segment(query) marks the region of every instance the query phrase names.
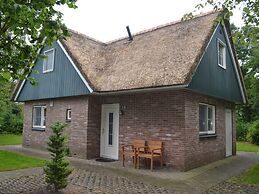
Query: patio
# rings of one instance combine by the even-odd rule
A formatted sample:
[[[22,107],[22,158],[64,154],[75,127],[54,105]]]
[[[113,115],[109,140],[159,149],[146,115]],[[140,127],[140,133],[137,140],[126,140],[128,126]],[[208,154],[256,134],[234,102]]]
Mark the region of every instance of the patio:
[[[131,162],[127,163],[125,167],[123,167],[121,162],[98,162],[94,160],[87,160],[75,158],[69,158],[73,167],[83,172],[84,170],[107,176],[118,177],[122,177],[135,183],[146,184],[161,188],[166,188],[170,190],[182,192],[201,193],[205,192],[210,188],[231,177],[239,174],[243,171],[259,161],[259,155],[250,153],[240,152],[235,156],[231,157],[186,172],[182,172],[169,168],[165,167],[161,169],[156,166],[153,171],[151,171],[142,167],[139,169],[134,169]],[[25,148],[21,146],[1,146],[0,149],[19,152],[25,154],[44,158],[48,158],[48,152]],[[13,177],[4,175],[3,178]],[[33,174],[39,174],[38,172]],[[1,181],[1,174],[0,179]]]

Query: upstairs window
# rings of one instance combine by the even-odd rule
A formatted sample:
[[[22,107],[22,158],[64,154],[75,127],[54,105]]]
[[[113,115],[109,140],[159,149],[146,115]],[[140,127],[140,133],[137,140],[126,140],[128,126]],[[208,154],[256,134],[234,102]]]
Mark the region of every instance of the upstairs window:
[[[43,73],[45,73],[53,71],[54,67],[54,66],[55,50],[53,49],[52,49],[45,51],[44,54],[46,57],[45,59],[44,57],[43,68]]]
[[[217,43],[218,47],[218,65],[223,68],[226,69],[226,46],[222,41],[218,39],[218,45]]]
[[[45,128],[46,126],[46,106],[34,106],[33,109],[33,128]]]
[[[215,134],[215,106],[204,104],[199,104],[199,131],[200,135],[207,134]]]

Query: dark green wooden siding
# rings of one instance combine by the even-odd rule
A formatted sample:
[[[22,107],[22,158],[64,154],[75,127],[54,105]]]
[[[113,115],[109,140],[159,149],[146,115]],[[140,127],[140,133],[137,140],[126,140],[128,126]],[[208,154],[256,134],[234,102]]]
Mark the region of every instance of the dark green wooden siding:
[[[80,77],[61,48],[58,43],[54,43],[53,46],[47,46],[46,48],[42,49],[41,53],[51,48],[55,48],[55,54],[54,71],[46,73],[43,73],[43,59],[38,59],[35,66],[33,70],[37,70],[39,74],[31,73],[30,77],[34,77],[38,83],[37,85],[31,85],[27,80],[18,97],[17,101],[27,101],[32,100],[53,98],[62,97],[82,95],[89,94],[89,91]]]
[[[234,67],[234,65],[229,48],[228,47],[226,38],[224,35],[223,26],[219,25],[203,57],[189,86],[189,88],[198,92],[204,94],[224,99],[229,101],[236,102],[242,102],[242,96],[240,88],[238,83],[238,79]],[[218,59],[217,54],[218,52],[217,47],[217,43],[218,39],[225,43],[226,47],[226,69],[224,69],[218,65]]]

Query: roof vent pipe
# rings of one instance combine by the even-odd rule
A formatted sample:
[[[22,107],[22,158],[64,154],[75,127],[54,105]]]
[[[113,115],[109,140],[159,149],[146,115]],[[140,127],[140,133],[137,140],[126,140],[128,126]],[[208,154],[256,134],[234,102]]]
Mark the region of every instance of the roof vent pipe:
[[[129,38],[128,41],[132,41],[133,39],[132,34],[131,34],[129,26],[126,26],[126,27],[128,34]]]

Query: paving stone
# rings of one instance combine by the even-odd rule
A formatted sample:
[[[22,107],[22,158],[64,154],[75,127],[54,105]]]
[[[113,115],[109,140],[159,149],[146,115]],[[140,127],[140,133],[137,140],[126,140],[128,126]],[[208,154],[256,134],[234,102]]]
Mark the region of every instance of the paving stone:
[[[253,185],[243,184],[239,184],[232,182],[229,180],[222,182],[219,184],[215,186],[214,186],[205,192],[205,194],[234,194],[232,193],[239,194],[259,194],[259,186]]]

